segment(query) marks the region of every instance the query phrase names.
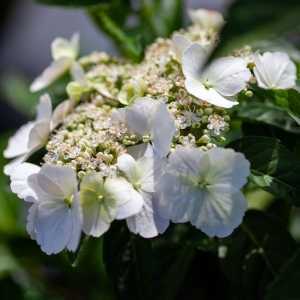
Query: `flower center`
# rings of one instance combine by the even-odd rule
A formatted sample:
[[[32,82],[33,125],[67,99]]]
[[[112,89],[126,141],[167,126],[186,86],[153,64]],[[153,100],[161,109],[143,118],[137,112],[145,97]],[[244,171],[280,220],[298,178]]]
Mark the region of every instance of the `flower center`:
[[[213,87],[212,83],[207,79],[206,78],[203,82],[204,87],[207,89],[209,89]]]
[[[70,208],[72,206],[74,199],[74,195],[71,195],[69,196],[64,199],[64,203]]]

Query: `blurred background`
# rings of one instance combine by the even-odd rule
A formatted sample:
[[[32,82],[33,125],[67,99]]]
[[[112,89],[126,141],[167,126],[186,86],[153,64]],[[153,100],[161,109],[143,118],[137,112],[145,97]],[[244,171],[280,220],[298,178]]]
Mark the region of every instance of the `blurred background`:
[[[119,238],[119,231],[113,229],[105,236],[113,250],[108,259],[118,276],[118,281],[111,283],[104,269],[102,239],[89,239],[75,256],[65,253],[55,256],[47,256],[40,250],[35,241],[30,240],[25,229],[27,208],[9,190],[8,179],[0,172],[0,300],[109,300],[120,299],[116,295],[116,287],[127,295],[123,299],[138,300],[126,288],[131,291],[137,288],[135,282],[141,282],[126,270],[136,266],[124,255],[123,247],[132,238],[139,246],[139,239],[128,236],[126,232]],[[0,169],[6,162],[1,154],[6,146],[8,137],[21,125],[34,116],[39,94],[31,94],[28,89],[31,82],[51,62],[50,45],[56,36],[69,37],[75,32],[79,32],[81,40],[81,55],[97,50],[119,55],[116,44],[97,28],[83,9],[78,9],[43,5],[36,2],[57,2],[66,0],[11,0],[1,2],[0,41]],[[197,255],[188,256],[195,251],[182,246],[180,236],[194,244],[193,229],[178,225],[176,231],[172,228],[158,243],[168,249],[163,253],[158,253],[168,258],[163,269],[171,272],[162,284],[168,287],[164,300],[183,300],[187,299],[212,300],[216,299],[241,300],[264,299],[265,286],[274,278],[267,270],[263,255],[256,255],[258,246],[252,238],[237,230],[236,234],[224,242],[233,245],[233,254],[221,264],[216,254],[218,247],[216,240],[208,239],[197,232]],[[202,8],[215,9],[228,14],[229,25],[225,27],[219,49],[227,51],[229,44],[234,47],[263,39],[268,44],[260,44],[261,48],[275,49],[284,48],[296,62],[300,74],[300,53],[297,49],[300,44],[300,4],[295,0],[183,0],[184,9],[178,13],[152,11],[151,17],[158,25],[157,18],[166,19],[178,16],[178,20],[169,23],[172,28],[167,33],[187,23],[187,8]],[[276,261],[278,270],[294,252],[300,240],[300,213],[296,211],[293,223],[289,224],[287,209],[279,200],[268,212],[276,216],[276,220],[260,213],[249,212],[246,219],[255,230],[255,234],[273,251],[271,259]],[[268,129],[268,134],[291,141],[296,140],[295,135],[274,127]],[[48,90],[53,99],[63,100],[64,84],[58,82]],[[253,126],[250,122],[247,130],[263,135],[266,123]],[[275,290],[269,300],[299,300],[300,297],[286,298]],[[299,295],[299,265],[296,269],[297,275],[294,279],[295,294]],[[178,3],[182,0],[144,0],[149,3]],[[282,293],[290,290],[290,285],[284,283]],[[143,297],[143,286],[140,286],[142,293],[140,299],[149,300]],[[284,219],[285,223],[277,224],[278,219]],[[176,260],[175,268],[169,267]],[[145,278],[146,284],[153,279]],[[234,2],[231,10],[226,9]],[[176,232],[176,242],[172,237]],[[126,263],[120,267],[119,261]],[[156,267],[147,265],[146,269]],[[185,264],[191,268],[184,269]],[[132,0],[133,4],[140,0]],[[141,248],[145,254],[147,249]],[[161,277],[154,280],[161,281]],[[273,118],[271,113],[267,116]]]

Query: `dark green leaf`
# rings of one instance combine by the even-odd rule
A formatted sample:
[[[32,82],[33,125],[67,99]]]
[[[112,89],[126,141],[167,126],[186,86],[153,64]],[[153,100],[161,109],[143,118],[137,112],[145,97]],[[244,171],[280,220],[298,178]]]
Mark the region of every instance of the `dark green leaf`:
[[[277,106],[270,102],[263,102],[253,101],[251,99],[246,102],[241,103],[237,108],[237,115],[238,117],[252,121],[260,122],[275,126],[289,132],[296,133],[300,133],[300,126],[296,124],[296,122],[291,118],[286,109],[281,107]]]
[[[300,250],[298,250],[290,260],[284,265],[275,281],[269,286],[265,299],[266,300],[295,300],[300,299],[300,291],[299,287],[300,273]]]
[[[271,38],[275,38],[285,33],[297,30],[299,27],[300,4],[298,0],[288,0],[284,1],[278,0],[235,0],[231,6],[226,17],[227,22],[221,35],[221,41],[213,56],[223,54],[235,48],[243,46],[262,39]]]
[[[270,215],[257,211],[252,210],[247,212],[242,225],[239,229],[235,231],[233,235],[223,240],[224,245],[227,249],[226,257],[221,261],[224,271],[230,283],[230,287],[232,295],[231,299],[241,299],[245,300],[260,299],[264,299],[265,289],[266,285],[274,280],[280,269],[294,252],[296,248],[296,244],[290,235],[286,230],[283,222],[279,219]]]
[[[96,5],[100,3],[105,3],[110,1],[108,0],[34,0],[37,1],[37,2],[42,4],[53,5],[65,6],[74,7],[82,7],[87,6]]]
[[[248,136],[230,144],[230,146],[236,150],[245,154],[246,158],[250,161],[252,172],[257,176],[263,176],[265,179],[267,175],[268,180],[263,180],[263,183],[260,187],[269,192],[277,196],[290,199],[294,205],[300,205],[300,161],[299,157],[282,145],[279,140],[273,138],[256,136],[252,137]]]

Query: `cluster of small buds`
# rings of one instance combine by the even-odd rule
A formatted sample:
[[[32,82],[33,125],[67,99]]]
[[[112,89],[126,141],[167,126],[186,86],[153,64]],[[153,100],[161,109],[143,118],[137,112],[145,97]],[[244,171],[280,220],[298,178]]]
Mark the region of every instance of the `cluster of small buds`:
[[[125,146],[122,142],[126,138],[127,134],[126,128],[112,124],[110,117],[113,110],[114,109],[106,105],[98,106],[92,103],[83,103],[77,106],[74,112],[67,117],[61,127],[52,134],[46,146],[47,153],[44,157],[44,161],[47,163],[70,166],[82,176],[88,171],[98,171],[106,176],[116,171],[115,165],[118,156],[125,152]]]

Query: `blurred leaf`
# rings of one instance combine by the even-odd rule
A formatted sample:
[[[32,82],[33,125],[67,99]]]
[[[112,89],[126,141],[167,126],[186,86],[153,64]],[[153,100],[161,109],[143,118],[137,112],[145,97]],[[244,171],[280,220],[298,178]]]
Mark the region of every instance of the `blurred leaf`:
[[[298,0],[288,0],[284,1],[278,0],[235,0],[229,9],[228,13],[226,16],[227,22],[221,34],[221,40],[213,56],[221,55],[235,48],[250,44],[255,41],[268,38],[269,39],[275,38],[285,33],[297,30],[300,26],[299,22],[300,4]]]
[[[116,45],[122,52],[127,57],[136,62],[141,61],[145,47],[155,40],[158,37],[164,37],[168,36],[175,30],[180,28],[183,23],[183,0],[145,0],[140,2],[140,6],[137,10],[131,1],[113,0],[108,4],[98,5],[88,9],[89,14],[97,26],[112,38]]]
[[[288,261],[286,265],[284,265],[275,281],[268,287],[268,290],[266,295],[265,300],[293,300],[300,299],[300,291],[299,287],[300,273],[300,250],[298,250],[294,256]]]
[[[247,136],[229,145],[237,151],[244,153],[246,157],[251,163],[251,169],[254,175],[269,179],[268,180],[258,181],[257,179],[256,183],[263,182],[260,186],[263,189],[277,196],[290,199],[294,205],[300,206],[300,158],[281,144],[279,140],[273,138],[256,136]]]
[[[178,29],[182,26],[183,12],[183,0],[141,0],[141,14],[140,18],[144,21],[145,25],[143,25],[149,27],[153,30],[154,37],[166,37],[170,35],[174,31]]]
[[[8,275],[13,272],[19,269],[20,268],[16,260],[10,251],[6,246],[5,244],[0,243],[0,279],[4,276]]]
[[[1,171],[0,176],[0,234],[5,235],[3,236],[10,235],[15,235],[24,234],[23,214],[23,210],[22,203],[10,190],[8,177],[5,176],[2,171],[5,164],[7,163],[2,154],[7,144],[8,139],[7,136],[9,135],[0,135],[0,167]]]
[[[40,94],[34,94],[29,91],[29,83],[22,76],[16,75],[11,75],[2,78],[1,83],[1,93],[3,94],[4,98],[8,100],[11,105],[18,111],[22,113],[26,116],[30,117],[34,116],[36,105],[38,101]]]
[[[37,2],[42,4],[53,5],[67,6],[74,7],[82,7],[86,6],[95,5],[101,3],[109,2],[109,0],[34,0],[37,1]]]
[[[270,282],[277,276],[280,269],[286,262],[296,249],[296,243],[285,229],[281,220],[261,212],[252,210],[247,212],[242,225],[229,237],[223,240],[224,245],[227,249],[227,253],[225,258],[221,260],[223,270],[229,280],[232,296],[230,299],[241,299],[245,300],[260,299],[264,299],[266,285]]]

